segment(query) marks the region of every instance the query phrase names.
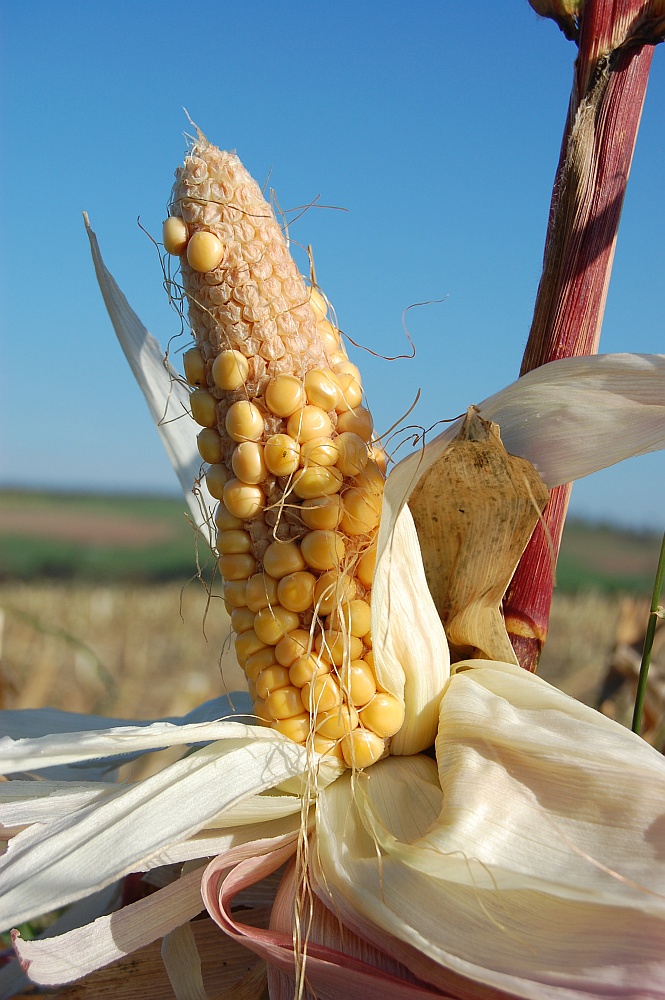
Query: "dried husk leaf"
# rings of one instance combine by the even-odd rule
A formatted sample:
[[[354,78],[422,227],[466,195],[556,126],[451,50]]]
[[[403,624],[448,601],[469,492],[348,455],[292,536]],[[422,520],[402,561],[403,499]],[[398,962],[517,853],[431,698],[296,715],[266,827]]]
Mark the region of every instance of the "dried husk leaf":
[[[532,465],[524,459],[509,455],[502,444],[498,425],[481,418],[476,407],[470,407],[458,435],[421,480],[409,499],[420,542],[428,585],[451,646],[451,660],[477,657],[516,662],[500,610],[500,603],[523,551],[549,498],[549,492]]]

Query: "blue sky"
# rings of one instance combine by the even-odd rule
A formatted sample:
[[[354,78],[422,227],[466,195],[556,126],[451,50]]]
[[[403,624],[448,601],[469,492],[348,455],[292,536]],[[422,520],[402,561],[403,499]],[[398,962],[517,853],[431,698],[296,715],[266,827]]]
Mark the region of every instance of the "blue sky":
[[[402,312],[416,301],[446,300],[408,312],[407,324],[417,347],[416,360],[387,362],[356,355],[378,428],[390,426],[423,390],[413,420],[424,426],[455,415],[517,377],[539,275],[550,194],[567,104],[575,49],[550,22],[538,19],[525,0],[460,4],[419,0],[359,4],[341,0],[184,4],[172,2],[1,0],[4,237],[2,247],[1,484],[43,487],[175,491],[176,482],[106,317],[88,253],[81,212],[87,210],[109,267],[140,317],[164,344],[179,328],[162,288],[158,254],[136,222],[158,237],[175,169],[185,153],[186,110],[213,142],[237,151],[257,180],[269,179],[284,210],[319,200],[347,210],[311,209],[291,229],[292,240],[313,246],[319,282],[333,303],[345,332],[384,356],[405,353]],[[602,351],[665,351],[661,297],[665,205],[662,199],[664,55],[657,50],[619,239],[601,347]],[[626,524],[662,528],[665,458],[662,453],[625,463],[575,486],[572,512]]]

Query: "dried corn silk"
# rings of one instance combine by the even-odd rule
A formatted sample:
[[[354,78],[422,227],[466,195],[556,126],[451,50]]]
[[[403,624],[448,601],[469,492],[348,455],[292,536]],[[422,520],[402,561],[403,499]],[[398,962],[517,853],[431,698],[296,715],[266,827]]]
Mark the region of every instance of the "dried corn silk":
[[[211,494],[220,501],[216,514],[218,559],[234,630],[236,654],[246,673],[258,718],[292,739],[360,768],[383,757],[403,718],[403,706],[392,694],[377,689],[373,668],[369,611],[373,561],[384,479],[371,450],[372,422],[364,403],[360,375],[346,355],[338,330],[328,321],[326,299],[299,274],[272,209],[235,154],[219,151],[200,134],[177,175],[164,232],[165,249],[178,257],[196,346],[186,352],[184,360],[193,417],[202,427],[198,440],[202,459],[210,465],[205,478]]]

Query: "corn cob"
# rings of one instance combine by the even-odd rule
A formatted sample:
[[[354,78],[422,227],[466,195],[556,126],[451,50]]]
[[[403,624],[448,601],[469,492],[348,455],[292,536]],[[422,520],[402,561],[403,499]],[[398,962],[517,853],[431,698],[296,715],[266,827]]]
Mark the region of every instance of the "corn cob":
[[[384,480],[380,457],[371,443],[373,424],[364,402],[360,373],[348,358],[338,331],[329,320],[326,299],[300,275],[270,206],[235,154],[219,151],[200,134],[177,175],[162,238],[166,250],[179,258],[195,345],[183,355],[193,417],[202,428],[197,439],[210,493],[216,499],[217,555],[235,638],[236,655],[246,674],[257,718],[290,738],[357,768],[367,766],[386,754],[389,740],[401,727],[405,711],[396,697],[380,688],[374,675],[369,603]]]

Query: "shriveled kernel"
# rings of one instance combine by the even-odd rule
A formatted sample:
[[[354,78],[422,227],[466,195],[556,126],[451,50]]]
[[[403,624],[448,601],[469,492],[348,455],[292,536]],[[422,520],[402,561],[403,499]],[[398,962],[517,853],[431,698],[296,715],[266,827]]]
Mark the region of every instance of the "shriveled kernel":
[[[257,573],[250,578],[247,582],[245,596],[248,607],[256,613],[265,608],[274,604],[278,604],[277,591],[277,580],[266,573]]]
[[[377,554],[377,549],[376,544],[374,544],[366,550],[360,558],[356,566],[356,575],[362,585],[368,588],[372,586],[373,578],[375,570]]]
[[[341,496],[337,493],[304,500],[300,508],[300,515],[305,525],[312,529],[333,530],[338,526],[343,515],[343,505]]]
[[[293,612],[302,613],[313,606],[314,590],[317,578],[311,573],[304,571],[298,571],[282,578],[279,582],[277,590],[278,603],[288,610]]]
[[[206,473],[206,485],[210,493],[215,499],[222,500],[223,496],[223,491],[226,484],[232,477],[227,468],[224,464],[220,463],[211,466]]]
[[[342,413],[352,411],[362,403],[362,387],[359,379],[349,372],[342,370],[339,374],[335,373],[340,395],[336,408],[337,413]],[[353,368],[355,368],[350,362],[346,362]],[[336,368],[345,367],[336,364]]]
[[[268,438],[264,447],[264,461],[269,471],[273,474],[279,476],[288,476],[298,469],[300,461],[300,446],[293,438],[286,434],[275,434]]]
[[[235,476],[242,481],[249,484],[256,485],[262,482],[267,478],[268,472],[264,459],[263,446],[253,441],[244,441],[237,445],[232,455],[232,466]]]
[[[404,707],[394,696],[388,693],[378,692],[372,700],[360,713],[360,719],[364,727],[371,730],[380,737],[385,738],[395,735],[401,727],[404,721],[405,712]]]
[[[206,370],[205,361],[198,347],[192,347],[183,354],[183,364],[186,380],[191,387],[199,387],[205,384],[206,380]]]
[[[265,644],[260,640],[253,629],[244,632],[235,639],[234,646],[237,658],[241,666],[245,664],[249,656],[265,648]]]
[[[343,686],[349,700],[354,706],[359,707],[367,704],[376,693],[376,684],[373,672],[370,668],[368,663],[361,659],[351,661],[348,671],[344,670],[343,679]]]
[[[305,376],[304,384],[308,402],[327,411],[333,411],[340,402],[340,390],[332,371],[324,369],[312,369]]]
[[[315,644],[316,651],[333,661],[334,666],[341,666],[346,661],[358,659],[362,656],[363,648],[362,642],[358,637],[345,635],[342,631],[327,629],[316,637]]]
[[[356,408],[339,413],[337,424],[338,433],[351,432],[355,433],[368,443],[370,441],[373,431],[373,422],[369,410],[362,406],[357,406]]]
[[[280,639],[297,628],[299,623],[299,615],[280,606],[274,605],[261,609],[256,615],[254,628],[258,636],[268,645],[276,645]]]
[[[313,740],[313,749],[321,755],[331,757],[338,760],[342,763],[345,761],[342,754],[340,741],[328,739],[316,734]]]
[[[192,415],[193,419],[200,425],[204,427],[215,427],[217,424],[217,411],[216,407],[217,401],[207,389],[195,389],[189,396]]]
[[[330,673],[332,666],[328,661],[320,657],[313,652],[308,655],[299,656],[290,666],[289,671],[290,683],[297,687],[301,688],[306,684],[311,682],[314,677]]]
[[[326,411],[317,406],[305,405],[290,416],[287,425],[287,433],[300,443],[319,437],[330,437],[332,430],[332,424]]]
[[[260,411],[256,405],[246,400],[239,400],[232,404],[226,414],[225,423],[227,432],[232,439],[237,442],[250,441],[258,441],[262,436],[264,429],[264,422]]]
[[[316,718],[315,727],[317,734],[329,739],[339,739],[354,730],[358,724],[358,712],[352,707],[342,705]]]
[[[300,464],[305,467],[312,465],[323,466],[327,467],[330,466],[339,465],[340,451],[338,445],[338,439],[334,439],[327,437],[314,438],[304,443],[301,448]]]
[[[382,757],[385,751],[385,743],[381,738],[371,731],[358,728],[344,735],[339,743],[344,761],[349,767],[359,769],[372,765]]]
[[[305,405],[305,391],[302,382],[295,375],[282,374],[271,380],[266,387],[265,396],[266,405],[271,412],[278,416],[285,418],[289,417]]]
[[[301,540],[301,553],[309,567],[318,571],[328,571],[333,569],[341,563],[345,554],[345,545],[343,537],[336,532],[323,530],[313,530]]]
[[[334,467],[316,466],[312,465],[299,471],[295,476],[293,482],[293,489],[295,494],[302,499],[310,499],[336,493],[341,489],[343,481],[342,474]]]
[[[258,486],[244,483],[235,477],[226,483],[223,490],[223,500],[226,507],[231,514],[243,520],[250,520],[262,509],[265,503],[264,494]]]
[[[366,600],[355,599],[339,608],[334,609],[329,618],[328,622],[330,628],[346,630],[357,637],[362,638],[369,632],[371,624],[371,613],[369,604]]]
[[[224,350],[214,360],[211,371],[212,377],[216,385],[222,390],[233,391],[242,387],[247,379],[248,371],[248,360],[237,350]]]
[[[254,613],[246,606],[244,607],[234,608],[231,614],[231,624],[234,631],[238,635],[253,628],[254,620]]]
[[[288,542],[277,541],[270,544],[264,553],[263,562],[265,570],[273,577],[279,579],[292,573],[306,569],[306,564],[297,542],[292,541]]]
[[[290,718],[303,713],[304,707],[299,689],[292,686],[287,686],[272,692],[266,699],[266,708],[275,720]]]
[[[235,580],[231,581],[226,581],[223,586],[223,596],[227,605],[232,608],[240,608],[246,606],[245,594],[246,582],[243,580],[238,581]]]
[[[340,705],[342,701],[342,695],[339,685],[331,673],[326,673],[305,684],[302,689],[302,699],[305,706],[312,714],[319,714],[330,711]]]
[[[309,633],[303,629],[297,629],[282,638],[275,646],[275,656],[278,663],[290,667],[296,659],[306,654],[309,647],[310,639]]]
[[[188,231],[187,226],[182,218],[175,216],[171,216],[164,221],[162,228],[162,240],[166,251],[171,255],[180,256],[184,251],[187,245],[188,237]]]
[[[329,358],[338,349],[340,341],[339,332],[326,318],[317,323],[317,336]]]
[[[324,319],[327,314],[327,304],[324,297],[316,287],[311,287],[309,290],[309,301],[314,311],[317,322]]]
[[[224,256],[224,246],[219,238],[210,232],[199,230],[192,235],[187,244],[187,259],[193,270],[202,273],[206,273],[215,269],[220,263]]]
[[[221,462],[222,456],[222,440],[219,432],[215,429],[210,427],[206,427],[197,435],[197,445],[201,458],[206,462],[210,464],[216,464]]]
[[[309,713],[306,712],[283,719],[278,719],[272,722],[272,728],[281,733],[296,743],[301,744],[305,744],[311,728],[311,721]]]
[[[338,435],[335,441],[339,454],[336,464],[338,469],[342,472],[343,476],[357,476],[365,467],[369,458],[367,444],[360,436],[352,432],[347,431]]]
[[[381,507],[381,498],[361,489],[349,489],[343,497],[344,513],[341,522],[342,529],[349,535],[365,534],[373,530],[379,524]]]
[[[243,527],[243,521],[230,513],[222,501],[217,506],[214,517],[216,526],[221,530],[229,530]]]
[[[220,555],[218,562],[223,578],[227,581],[235,581],[246,580],[255,572],[256,566],[256,560],[250,553],[239,553],[237,554]]]
[[[217,532],[216,547],[219,554],[233,554],[250,553],[252,542],[251,537],[247,531],[240,529],[230,529]]]
[[[347,603],[355,597],[356,591],[356,585],[352,578],[345,574],[341,574],[336,571],[329,571],[320,576],[315,587],[314,599],[316,608],[319,615],[328,615],[340,604]]]
[[[256,686],[258,695],[266,700],[271,692],[289,686],[289,672],[287,668],[274,664],[263,669],[259,674],[256,680]]]
[[[274,656],[274,650],[272,646],[268,646],[248,656],[244,666],[245,673],[249,679],[256,683],[258,676],[263,670],[276,664]]]
[[[253,710],[253,714],[258,717],[260,724],[267,726],[271,726],[273,721],[272,717],[269,712],[263,699],[257,699],[254,703]]]

